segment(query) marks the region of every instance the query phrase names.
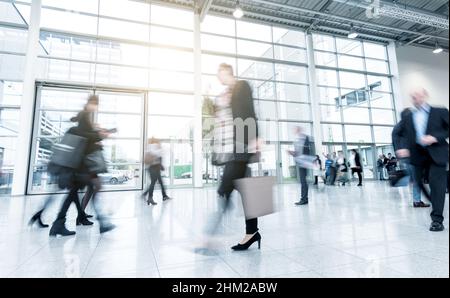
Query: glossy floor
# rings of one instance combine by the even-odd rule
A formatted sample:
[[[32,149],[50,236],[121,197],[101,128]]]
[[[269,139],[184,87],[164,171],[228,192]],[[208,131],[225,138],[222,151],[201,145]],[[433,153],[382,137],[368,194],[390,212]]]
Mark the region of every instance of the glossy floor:
[[[97,223],[90,227],[76,227],[74,206],[70,212],[67,226],[77,232],[76,236],[65,238],[48,238],[49,229],[29,228],[26,222],[42,203],[44,197],[0,198],[0,277],[360,277],[449,277],[449,243],[448,220],[444,233],[429,233],[429,209],[413,209],[408,189],[393,189],[380,182],[367,182],[364,187],[326,187],[312,188],[309,206],[294,207],[300,189],[295,185],[279,186],[276,190],[277,213],[260,219],[260,227],[263,238],[261,251],[255,246],[245,252],[232,252],[229,248],[241,239],[244,229],[242,208],[238,197],[233,198],[231,210],[224,216],[215,238],[205,238],[203,233],[218,206],[214,189],[186,189],[169,191],[174,200],[163,203],[158,199],[158,206],[147,206],[138,192],[103,193],[100,199],[118,229],[100,236]],[[54,219],[60,200],[59,198],[44,215],[44,220],[49,223]],[[449,214],[447,201],[445,212],[447,219]]]

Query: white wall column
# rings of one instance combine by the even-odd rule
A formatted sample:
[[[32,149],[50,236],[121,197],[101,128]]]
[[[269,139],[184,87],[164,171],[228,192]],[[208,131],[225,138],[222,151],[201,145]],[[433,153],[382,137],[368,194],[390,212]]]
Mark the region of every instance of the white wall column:
[[[194,96],[195,106],[193,129],[194,129],[193,160],[193,181],[194,187],[198,188],[203,187],[203,171],[202,166],[203,162],[202,133],[202,105],[203,101],[202,94],[201,67],[201,47],[200,26],[201,22],[200,15],[197,11],[194,15],[194,84]]]
[[[39,45],[40,24],[41,12],[41,0],[32,0],[30,14],[30,22],[28,30],[28,34],[26,55],[24,71],[23,92],[20,114],[19,131],[17,140],[17,144],[12,191],[12,196],[18,196],[26,194],[26,184],[28,173],[28,168],[32,136],[33,114],[35,91],[35,87],[37,60]]]
[[[308,66],[309,85],[310,95],[312,114],[313,128],[313,132],[315,144],[315,148],[316,154],[321,155],[322,149],[322,145],[323,139],[321,127],[321,115],[319,101],[319,94],[317,86],[315,60],[313,42],[312,34],[308,33],[307,36],[307,44]]]
[[[400,77],[397,56],[397,51],[395,42],[390,42],[388,46],[387,45],[389,63],[390,67],[391,75],[393,76],[391,80],[392,84],[392,90],[394,102],[394,105],[396,109],[397,117],[398,122],[400,119],[399,115],[400,115],[404,108],[402,96],[400,82]]]

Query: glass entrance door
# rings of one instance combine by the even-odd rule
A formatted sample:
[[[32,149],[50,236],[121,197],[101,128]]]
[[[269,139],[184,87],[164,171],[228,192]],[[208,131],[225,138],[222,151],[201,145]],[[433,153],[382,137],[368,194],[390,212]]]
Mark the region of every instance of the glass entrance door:
[[[61,86],[53,87],[43,85],[37,88],[32,150],[28,184],[28,194],[34,194],[59,192],[58,187],[47,174],[47,165],[50,159],[53,145],[61,141],[63,135],[69,128],[77,124],[70,119],[83,109],[89,95],[94,94],[99,95],[99,109],[95,121],[100,127],[108,129],[116,128],[118,132],[102,142],[104,155],[109,172],[101,175],[105,190],[130,190],[142,188],[143,125],[143,108],[145,100],[145,92],[127,92]]]

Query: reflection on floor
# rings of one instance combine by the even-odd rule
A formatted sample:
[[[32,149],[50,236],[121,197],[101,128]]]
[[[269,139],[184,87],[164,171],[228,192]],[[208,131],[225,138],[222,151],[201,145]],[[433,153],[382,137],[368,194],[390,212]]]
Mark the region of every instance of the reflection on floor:
[[[174,200],[164,203],[159,200],[157,206],[147,206],[138,192],[103,193],[101,199],[118,228],[112,232],[100,236],[96,227],[76,227],[74,206],[69,213],[68,228],[76,230],[77,235],[69,238],[48,238],[48,229],[29,228],[26,224],[31,215],[41,205],[42,197],[13,198],[0,198],[0,277],[445,277],[449,278],[449,237],[448,220],[445,233],[429,233],[429,209],[413,209],[408,189],[393,189],[379,182],[367,182],[363,189],[355,186],[341,187],[321,187],[313,189],[309,206],[294,207],[298,194],[298,187],[294,185],[279,186],[276,191],[278,213],[265,217],[259,221],[263,240],[260,252],[255,246],[246,252],[232,252],[229,248],[241,239],[244,230],[242,209],[238,197],[233,198],[233,209],[225,216],[218,236],[213,239],[208,249],[202,249],[204,242],[202,235],[209,216],[216,210],[217,202],[214,189],[202,189],[170,190]],[[58,203],[44,215],[45,222],[51,222],[55,215]],[[449,215],[447,203],[445,212],[447,220]]]

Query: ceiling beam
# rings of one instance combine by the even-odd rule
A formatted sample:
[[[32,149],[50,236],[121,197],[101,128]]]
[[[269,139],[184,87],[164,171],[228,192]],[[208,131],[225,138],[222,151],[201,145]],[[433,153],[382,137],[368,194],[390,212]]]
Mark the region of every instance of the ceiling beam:
[[[200,9],[199,16],[200,14],[200,22],[203,22],[208,12],[211,7],[213,0],[204,0],[203,4]]]

